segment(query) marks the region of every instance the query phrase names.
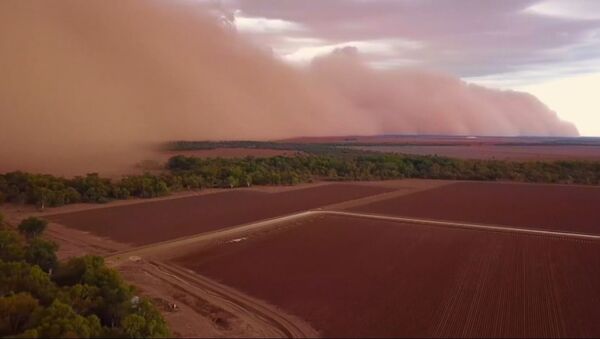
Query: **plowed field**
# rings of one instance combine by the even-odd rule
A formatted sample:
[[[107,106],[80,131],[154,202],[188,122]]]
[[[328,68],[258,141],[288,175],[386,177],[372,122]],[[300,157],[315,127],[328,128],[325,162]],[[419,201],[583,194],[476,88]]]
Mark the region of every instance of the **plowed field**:
[[[238,190],[181,198],[148,202],[136,204],[95,209],[56,215],[48,217],[51,221],[70,227],[86,231],[121,242],[141,245],[204,232],[301,211],[326,205],[391,191],[390,188],[348,184],[331,184],[275,193],[268,193],[252,190]]]
[[[347,337],[378,336],[515,337],[600,336],[600,242],[562,238],[416,225],[357,218],[322,216],[307,219],[300,225],[278,232],[194,253],[178,260],[181,264],[202,274],[273,304],[308,321],[325,336]]]
[[[412,194],[354,207],[352,211],[368,213],[477,223],[513,226],[518,227],[546,229],[595,234],[600,234],[600,187],[592,187],[557,185],[522,184],[500,183],[462,182]]]

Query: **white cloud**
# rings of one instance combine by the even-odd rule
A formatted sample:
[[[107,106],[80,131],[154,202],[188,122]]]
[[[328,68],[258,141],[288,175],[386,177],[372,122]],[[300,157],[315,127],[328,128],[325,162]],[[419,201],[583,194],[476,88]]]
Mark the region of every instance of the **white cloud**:
[[[399,68],[397,67],[402,67],[415,66],[421,64],[420,60],[404,58],[397,58],[393,59],[387,59],[369,62],[369,65],[376,69],[382,69],[380,70]]]
[[[398,60],[397,55],[403,50],[413,50],[422,48],[423,44],[419,42],[401,39],[380,39],[376,40],[356,41],[351,41],[340,43],[313,45],[307,46],[302,44],[293,52],[283,55],[284,59],[296,63],[309,63],[313,58],[331,53],[335,50],[347,47],[355,47],[361,54],[366,56],[387,57],[394,57],[393,60]],[[312,40],[314,42],[319,40]]]
[[[560,18],[580,20],[596,20],[600,19],[600,1],[596,0],[545,0],[547,1],[542,1],[529,7],[524,11],[527,13]]]
[[[307,30],[304,26],[294,22],[278,19],[259,17],[246,17],[236,10],[234,23],[237,29],[242,32],[253,33],[274,33],[297,32]]]

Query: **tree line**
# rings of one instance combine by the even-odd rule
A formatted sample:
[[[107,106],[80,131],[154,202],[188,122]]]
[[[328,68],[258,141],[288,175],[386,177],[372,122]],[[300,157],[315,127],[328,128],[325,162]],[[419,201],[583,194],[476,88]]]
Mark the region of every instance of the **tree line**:
[[[333,154],[308,154],[291,157],[278,156],[267,158],[250,157],[234,159],[212,158],[207,159],[181,156],[171,157],[166,165],[166,170],[157,174],[148,173],[123,177],[119,180],[112,180],[93,174],[71,178],[66,178],[21,172],[13,172],[0,175],[0,202],[36,204],[41,207],[61,205],[80,202],[101,203],[118,199],[159,197],[177,191],[207,188],[228,188],[258,185],[291,185],[319,180],[338,181],[357,181],[415,178],[493,181],[505,181],[600,185],[600,161],[511,161],[459,159],[431,156],[344,152]]]
[[[4,224],[0,214],[0,336],[32,338],[43,337],[121,337],[130,338],[153,337],[168,337],[170,333],[165,321],[149,300],[137,297],[133,288],[124,282],[117,272],[107,267],[101,257],[89,256],[73,258],[66,262],[59,262],[56,255],[57,245],[40,237],[46,226],[46,221],[35,218],[28,218],[21,222],[17,232]]]

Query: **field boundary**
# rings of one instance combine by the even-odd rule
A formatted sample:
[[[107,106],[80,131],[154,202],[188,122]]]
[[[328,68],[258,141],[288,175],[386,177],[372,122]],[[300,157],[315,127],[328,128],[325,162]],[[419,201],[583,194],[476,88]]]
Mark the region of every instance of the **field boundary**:
[[[580,233],[557,231],[538,229],[531,229],[508,226],[500,225],[492,225],[450,221],[403,217],[399,216],[392,216],[377,214],[361,213],[341,211],[328,211],[315,211],[315,212],[324,214],[363,218],[391,221],[410,223],[460,228],[469,229],[476,229],[490,231],[497,231],[509,233],[521,233],[533,235],[539,235],[575,238],[589,240],[600,240],[600,235]]]
[[[334,209],[339,210],[343,210],[376,202],[396,198],[402,196],[408,195],[433,189],[444,186],[450,185],[454,182],[439,180],[435,185],[422,187],[414,187],[409,185],[397,187],[392,191],[359,198],[331,204],[320,207],[312,210],[319,211],[325,211]]]
[[[272,226],[287,222],[312,216],[325,216],[329,215],[381,220],[403,223],[408,223],[433,226],[437,226],[507,233],[517,233],[541,236],[550,236],[560,238],[570,238],[584,240],[600,240],[600,235],[538,229],[531,229],[500,225],[478,224],[474,223],[414,218],[407,217],[342,211],[315,209],[263,220],[216,230],[145,245],[112,253],[105,257],[111,260],[124,260],[131,256],[140,256],[154,254],[179,247],[207,242],[211,242],[237,237]]]
[[[237,225],[212,231],[200,233],[194,235],[181,237],[160,242],[157,242],[112,253],[105,258],[110,259],[118,259],[124,256],[141,255],[146,253],[166,250],[184,245],[189,245],[200,242],[220,240],[233,236],[238,236],[245,233],[258,230],[272,225],[303,218],[319,212],[309,210],[296,213],[239,225]]]

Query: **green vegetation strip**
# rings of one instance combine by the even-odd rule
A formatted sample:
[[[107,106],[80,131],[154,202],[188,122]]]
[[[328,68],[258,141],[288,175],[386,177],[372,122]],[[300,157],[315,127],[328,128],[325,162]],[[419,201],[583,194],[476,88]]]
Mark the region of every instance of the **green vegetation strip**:
[[[170,192],[206,188],[229,188],[256,185],[291,185],[319,180],[338,181],[357,181],[414,178],[493,181],[505,181],[596,185],[600,184],[600,161],[543,161],[528,162],[454,159],[434,156],[420,156],[342,151],[336,151],[319,155],[308,154],[291,157],[278,156],[269,158],[252,158],[233,159],[211,158],[205,159],[181,156],[175,156],[168,161],[165,171],[159,174],[149,174],[128,176],[113,181],[94,174],[69,179],[55,176],[15,172],[0,175],[0,203],[4,201],[19,203],[36,204],[41,207],[61,205],[80,202],[94,202],[101,203],[117,199],[126,199],[130,197],[149,198],[166,195]]]

